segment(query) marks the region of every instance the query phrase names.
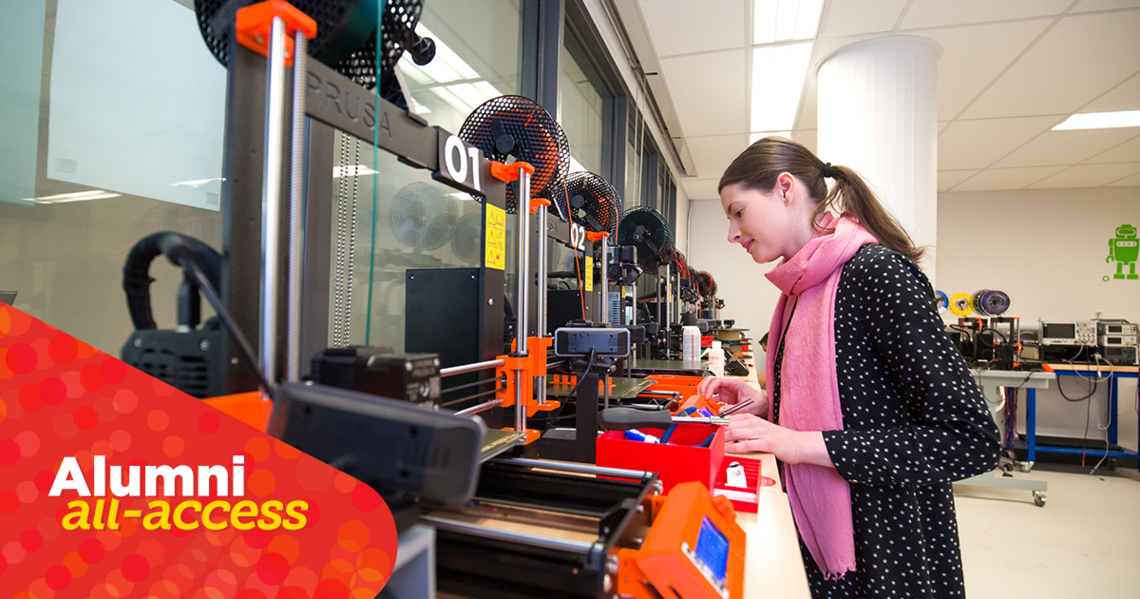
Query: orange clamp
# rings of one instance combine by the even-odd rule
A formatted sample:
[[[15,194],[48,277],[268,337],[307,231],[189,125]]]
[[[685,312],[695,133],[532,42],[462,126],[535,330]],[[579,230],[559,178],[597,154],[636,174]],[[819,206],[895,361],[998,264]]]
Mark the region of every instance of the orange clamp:
[[[510,182],[518,179],[520,170],[524,170],[529,174],[533,176],[535,169],[531,164],[521,161],[514,162],[508,165],[500,162],[493,161],[489,163],[492,176],[504,182]]]
[[[236,15],[235,33],[237,41],[246,47],[264,56],[268,56],[268,46],[272,25],[274,18],[281,18],[285,25],[286,37],[285,43],[286,49],[285,66],[292,66],[294,41],[291,36],[299,30],[309,39],[315,38],[317,30],[316,21],[289,3],[283,0],[265,0],[265,1],[239,9]]]
[[[586,234],[587,239],[591,241],[596,242],[600,240],[604,237],[607,238],[610,236],[608,232],[591,232],[587,231]]]
[[[539,206],[545,206],[549,207],[553,204],[550,200],[541,198],[531,198],[529,211],[532,215],[536,213]]]

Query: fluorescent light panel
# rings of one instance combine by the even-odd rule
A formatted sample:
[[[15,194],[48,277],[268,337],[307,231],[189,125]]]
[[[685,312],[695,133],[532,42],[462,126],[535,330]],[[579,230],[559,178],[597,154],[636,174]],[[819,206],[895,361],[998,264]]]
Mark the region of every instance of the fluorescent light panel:
[[[1140,126],[1140,109],[1131,111],[1122,111],[1074,114],[1051,130],[1069,130],[1115,128],[1136,127]]]
[[[376,173],[378,172],[362,164],[343,166],[335,166],[333,170],[333,178],[338,178],[346,176],[362,176]]]
[[[784,41],[814,39],[817,35],[823,0],[754,0],[754,33],[753,44],[758,45]]]
[[[27,201],[31,201],[40,204],[54,204],[63,203],[120,197],[122,194],[100,190],[87,190],[89,191],[76,192],[52,195],[35,198],[23,198]]]
[[[753,48],[751,124],[750,131],[787,131],[793,128],[801,94],[809,66],[813,42]]]

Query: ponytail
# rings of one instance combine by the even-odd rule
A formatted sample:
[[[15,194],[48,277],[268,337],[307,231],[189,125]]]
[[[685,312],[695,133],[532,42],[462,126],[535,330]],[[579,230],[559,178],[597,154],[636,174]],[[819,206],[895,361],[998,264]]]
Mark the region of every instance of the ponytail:
[[[829,207],[854,217],[860,225],[876,237],[882,246],[898,252],[917,264],[926,250],[916,246],[905,230],[876,197],[862,178],[852,169],[823,162],[802,144],[783,137],[770,136],[753,143],[732,162],[720,180],[718,192],[727,186],[737,184],[766,193],[773,189],[780,174],[786,171],[804,183],[814,204],[812,215],[812,229],[818,231],[817,222]],[[829,190],[824,177],[834,178],[836,184]]]

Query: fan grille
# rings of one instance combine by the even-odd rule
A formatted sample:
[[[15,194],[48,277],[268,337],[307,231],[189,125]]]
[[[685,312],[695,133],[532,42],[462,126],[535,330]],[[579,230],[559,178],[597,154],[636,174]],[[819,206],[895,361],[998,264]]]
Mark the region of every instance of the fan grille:
[[[610,233],[611,240],[616,238],[618,219],[621,209],[621,200],[615,188],[600,176],[589,172],[582,171],[572,173],[565,179],[570,213],[574,222],[578,223],[589,231]],[[575,197],[580,197],[585,201],[581,207],[575,207]]]
[[[715,296],[718,289],[715,280],[710,273],[703,271],[699,271],[696,276],[700,295],[705,296]]]
[[[460,128],[459,135],[467,144],[481,149],[487,159],[505,163],[510,156],[533,165],[535,171],[531,178],[531,195],[551,200],[556,213],[565,218],[568,213],[565,187],[570,155],[569,144],[562,129],[546,110],[530,99],[514,94],[491,99],[478,107],[468,117]],[[518,181],[513,181],[507,187],[506,209],[508,213],[518,213]],[[515,139],[515,147],[508,153],[500,152],[495,146],[496,138],[502,133],[508,134]],[[501,126],[501,133],[496,130]]]
[[[668,223],[664,216],[654,208],[647,206],[635,206],[624,213],[619,224],[617,239],[618,245],[635,246],[638,250],[638,265],[647,270],[653,270],[662,263],[673,248],[673,239]]]
[[[195,0],[195,11],[201,33],[210,51],[223,66],[228,66],[228,33],[236,17],[236,11],[258,0]],[[422,11],[422,0],[388,0],[382,22],[383,34],[383,54],[381,64],[381,73],[390,73],[403,52],[407,31],[414,29]],[[308,43],[308,54],[312,56],[320,53],[322,49],[344,30],[350,13],[357,3],[376,0],[292,0],[293,5],[317,22],[317,36]],[[337,71],[361,85],[371,88],[375,85],[376,44],[375,35],[370,34],[367,42],[345,59],[332,66]]]

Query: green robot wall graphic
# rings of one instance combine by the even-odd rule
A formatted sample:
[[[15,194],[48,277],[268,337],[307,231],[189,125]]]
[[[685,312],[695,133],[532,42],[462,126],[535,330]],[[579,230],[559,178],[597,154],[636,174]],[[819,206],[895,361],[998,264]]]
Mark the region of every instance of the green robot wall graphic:
[[[1112,278],[1119,279],[1138,279],[1136,272],[1136,263],[1140,255],[1140,242],[1137,237],[1137,228],[1131,225],[1125,224],[1117,228],[1114,237],[1108,241],[1110,250],[1105,262],[1117,261],[1117,272]],[[1123,274],[1123,269],[1127,265],[1129,269],[1129,274]],[[1109,280],[1106,275],[1105,280]]]

